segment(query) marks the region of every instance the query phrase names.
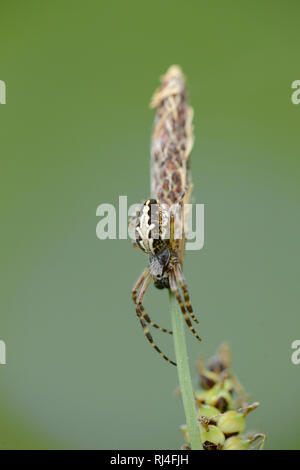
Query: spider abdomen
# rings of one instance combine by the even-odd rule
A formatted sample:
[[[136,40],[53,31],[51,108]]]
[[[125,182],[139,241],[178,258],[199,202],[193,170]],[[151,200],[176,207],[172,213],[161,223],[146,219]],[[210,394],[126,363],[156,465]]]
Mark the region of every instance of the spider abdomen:
[[[165,208],[154,199],[150,199],[145,201],[141,209],[137,222],[135,230],[137,243],[141,249],[150,255],[156,255],[162,251],[167,244],[168,236],[169,214],[167,208]]]

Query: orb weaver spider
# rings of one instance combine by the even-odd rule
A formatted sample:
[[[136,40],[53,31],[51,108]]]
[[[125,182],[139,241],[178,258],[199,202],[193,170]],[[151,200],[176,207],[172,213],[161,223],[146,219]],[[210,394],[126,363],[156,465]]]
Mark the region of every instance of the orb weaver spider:
[[[184,209],[189,200],[192,187],[189,165],[189,157],[193,144],[193,130],[192,126],[193,110],[188,106],[185,87],[185,79],[179,66],[171,66],[167,72],[161,79],[161,85],[153,95],[151,106],[157,109],[152,137],[151,152],[151,186],[152,198],[145,201],[141,206],[139,211],[131,221],[135,220],[135,241],[133,245],[149,255],[149,265],[141,274],[132,290],[132,297],[136,307],[136,313],[146,337],[153,347],[165,360],[174,365],[177,364],[165,355],[155,343],[149,330],[148,325],[171,335],[172,331],[162,328],[151,320],[143,305],[143,299],[152,278],[157,289],[169,288],[176,297],[185,321],[194,336],[199,340],[201,339],[192,324],[191,319],[198,323],[193,311],[187,286],[182,271],[185,241],[186,225],[184,214]],[[183,300],[179,288],[183,291]]]
[[[188,312],[193,320],[197,323],[199,323],[193,312],[188,290],[183,274],[179,254],[179,247],[180,243],[175,238],[175,215],[173,211],[169,212],[168,208],[154,199],[150,199],[145,201],[138,216],[135,229],[136,233],[136,241],[133,246],[140,249],[149,255],[149,265],[141,274],[133,288],[132,293],[132,297],[136,307],[136,312],[146,337],[155,350],[166,360],[171,364],[176,365],[176,363],[168,358],[155,343],[149,330],[147,323],[151,326],[165,333],[172,334],[172,331],[166,329],[153,322],[147,314],[143,305],[144,296],[152,278],[157,289],[170,288],[177,300],[186,323],[191,331],[199,341],[200,337],[193,327],[189,317]],[[170,238],[164,238],[164,233],[166,229],[166,220],[170,219]],[[184,297],[184,303],[178,288],[178,283],[182,290]]]

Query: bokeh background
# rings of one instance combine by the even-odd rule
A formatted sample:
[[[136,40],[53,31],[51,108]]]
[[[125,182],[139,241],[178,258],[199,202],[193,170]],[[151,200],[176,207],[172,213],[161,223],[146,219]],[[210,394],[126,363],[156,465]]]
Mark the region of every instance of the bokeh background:
[[[144,255],[131,248],[129,240],[100,240],[96,238],[96,207],[103,202],[117,204],[119,195],[127,195],[130,205],[149,196],[149,145],[153,114],[147,106],[160,76],[172,63],[181,64],[188,79],[190,101],[195,110],[195,147],[192,155],[193,201],[205,204],[205,247],[200,251],[187,253],[184,267],[203,340],[200,346],[187,330],[188,345],[192,369],[200,352],[209,358],[224,339],[232,345],[234,370],[253,399],[261,402],[260,408],[248,418],[248,427],[268,433],[268,449],[300,448],[299,397],[300,367],[291,363],[291,342],[300,337],[299,302],[299,139],[300,107],[291,103],[291,83],[300,77],[299,52],[300,2],[295,0],[215,1],[129,1],[101,2],[94,0],[0,1],[0,78],[7,84],[7,105],[0,105],[1,191],[1,255],[0,338],[7,343],[7,364],[0,367],[0,448],[63,448],[150,449],[179,448],[183,440],[179,427],[185,420],[180,400],[172,394],[177,384],[176,369],[164,362],[147,343],[135,315],[129,291],[147,261]],[[145,302],[154,319],[166,327],[170,324],[167,293],[150,288]],[[174,358],[171,340],[158,332],[155,336],[162,348]]]

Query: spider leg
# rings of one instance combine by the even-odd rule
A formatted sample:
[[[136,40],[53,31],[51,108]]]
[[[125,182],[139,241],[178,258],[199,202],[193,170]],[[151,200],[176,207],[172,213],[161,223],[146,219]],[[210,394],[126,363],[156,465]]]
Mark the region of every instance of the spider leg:
[[[128,224],[129,232],[130,234],[134,235],[137,221],[140,216],[140,210],[138,209],[137,208],[135,214],[131,215],[129,218]],[[133,237],[132,242],[132,244],[134,248],[136,248],[140,249],[140,248],[135,242]]]
[[[172,252],[176,252],[177,244],[178,244],[178,240],[175,239],[175,217],[174,213],[171,213],[170,216],[170,248]]]
[[[152,277],[149,273],[148,275],[144,281],[141,288],[136,301],[137,306],[139,309],[141,313],[143,318],[150,326],[154,327],[160,331],[170,334],[173,334],[173,332],[167,329],[161,327],[157,324],[153,322],[152,321],[149,316],[146,312],[142,304],[142,301],[149,284],[151,281]]]
[[[177,364],[168,358],[158,347],[155,343],[152,337],[146,324],[143,319],[142,314],[139,310],[137,305],[136,312],[139,319],[145,335],[148,340],[155,350],[168,362],[176,366]]]
[[[185,190],[180,193],[178,201],[175,206],[171,209],[170,216],[170,248],[172,252],[176,252],[179,254],[180,262],[183,263],[183,255],[185,242],[184,223],[184,200]],[[175,228],[175,221],[177,221],[177,224]],[[178,212],[178,208],[180,208],[180,212]]]
[[[141,275],[140,276],[137,280],[132,290],[132,298],[135,304],[136,304],[137,294],[141,285],[149,274],[149,268],[145,268]]]
[[[182,232],[181,237],[178,241],[178,255],[181,266],[182,265],[184,260],[184,250],[186,238],[185,233],[187,221],[186,218],[187,214],[185,212],[185,204],[189,204],[188,203],[193,185],[190,183],[186,183],[185,188],[180,194],[178,200],[178,204],[180,204],[182,208],[181,218],[182,228]]]
[[[139,245],[134,241],[132,241],[132,247],[140,251],[143,251]]]
[[[169,276],[169,281],[170,287],[176,298],[179,304],[182,313],[186,323],[193,334],[200,342],[202,340],[201,339],[193,327],[189,317],[184,306],[183,302],[178,289],[175,274],[174,272],[171,272]]]
[[[187,287],[182,271],[180,264],[179,262],[175,267],[176,274],[180,285],[182,289],[184,296],[185,303],[186,307],[190,314],[193,320],[197,323],[199,323],[198,319],[196,317],[193,312],[193,310],[190,299]]]
[[[173,332],[167,329],[161,327],[157,324],[152,321],[149,316],[146,312],[142,304],[143,298],[150,282],[151,282],[152,276],[151,276],[148,268],[146,268],[136,283],[132,291],[132,297],[134,302],[142,315],[142,317],[150,326],[154,327],[160,331],[170,334],[173,334]],[[138,294],[139,287],[140,290]]]
[[[187,188],[185,188],[185,189],[181,194],[179,200],[180,205],[181,203],[182,211],[181,215],[182,231],[181,238],[178,243],[179,251],[179,255],[180,263],[183,264],[184,255],[185,241],[185,221],[184,204],[184,200]]]
[[[146,337],[154,349],[168,362],[176,366],[176,363],[170,360],[158,347],[154,341],[150,333],[147,325],[145,321],[150,320],[152,326],[156,326],[163,331],[169,332],[166,330],[162,329],[152,322],[146,313],[143,307],[142,302],[144,296],[151,279],[151,276],[148,268],[146,268],[138,279],[133,289],[132,293],[132,297],[136,305],[136,313],[138,317]],[[141,290],[137,296],[137,293],[142,284]]]

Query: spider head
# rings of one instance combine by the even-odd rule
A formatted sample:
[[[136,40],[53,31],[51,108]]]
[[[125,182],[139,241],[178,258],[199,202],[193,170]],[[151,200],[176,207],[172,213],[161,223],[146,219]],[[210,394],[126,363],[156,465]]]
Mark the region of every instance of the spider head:
[[[150,270],[153,277],[162,276],[170,258],[168,230],[169,228],[169,213],[168,208],[154,199],[147,199],[142,205],[135,229],[136,238],[136,242],[143,251],[149,255],[150,261]]]
[[[162,287],[168,287],[166,284],[165,286],[163,281],[168,280],[168,276],[164,273],[169,263],[170,257],[170,251],[168,247],[164,247],[159,253],[154,256],[150,255],[149,260],[149,266],[150,272],[153,277],[156,286],[159,287],[160,284],[162,289]]]

